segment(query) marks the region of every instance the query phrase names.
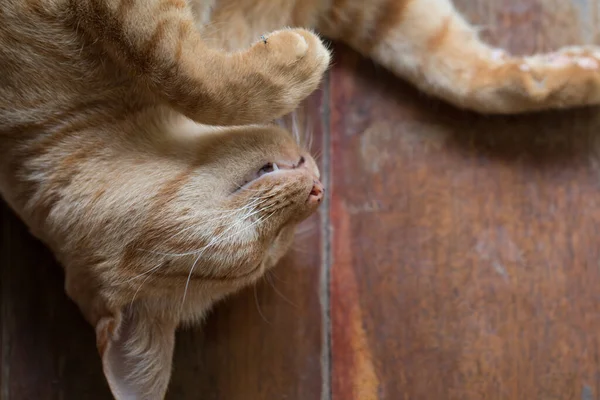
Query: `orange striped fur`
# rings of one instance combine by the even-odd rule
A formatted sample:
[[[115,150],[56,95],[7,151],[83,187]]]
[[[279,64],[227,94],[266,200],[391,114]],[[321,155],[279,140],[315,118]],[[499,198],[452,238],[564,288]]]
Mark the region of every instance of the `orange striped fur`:
[[[50,247],[66,271],[66,291],[96,330],[98,347],[110,388],[117,399],[162,399],[168,387],[176,326],[199,321],[214,302],[261,277],[287,251],[297,225],[315,211],[323,194],[314,158],[288,132],[266,123],[290,112],[315,89],[329,64],[330,54],[314,31],[336,40],[342,40],[424,90],[459,106],[488,113],[513,113],[600,103],[599,49],[575,47],[544,55],[515,58],[480,41],[473,28],[444,0],[5,0],[0,3],[0,193],[36,235]]]

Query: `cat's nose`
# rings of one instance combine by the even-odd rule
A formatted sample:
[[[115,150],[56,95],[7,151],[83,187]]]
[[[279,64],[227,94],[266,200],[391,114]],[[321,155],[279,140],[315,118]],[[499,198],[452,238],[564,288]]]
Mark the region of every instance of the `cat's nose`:
[[[321,202],[323,198],[325,189],[324,188],[322,184],[319,180],[314,179],[313,182],[313,186],[309,196],[309,202],[317,204]]]

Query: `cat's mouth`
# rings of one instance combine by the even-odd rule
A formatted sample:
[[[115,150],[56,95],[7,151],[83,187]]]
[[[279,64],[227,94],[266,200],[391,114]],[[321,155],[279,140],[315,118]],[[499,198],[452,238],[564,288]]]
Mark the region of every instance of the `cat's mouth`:
[[[322,200],[324,196],[325,189],[321,182],[319,180],[315,179],[313,181],[313,186],[309,195],[307,202],[317,204],[321,203]]]

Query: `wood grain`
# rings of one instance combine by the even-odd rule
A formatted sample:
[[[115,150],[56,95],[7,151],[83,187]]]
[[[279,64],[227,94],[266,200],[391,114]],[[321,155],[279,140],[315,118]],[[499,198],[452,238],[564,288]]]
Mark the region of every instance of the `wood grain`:
[[[331,282],[332,343],[332,390],[334,399],[474,399],[594,399],[600,396],[600,300],[597,289],[600,285],[600,115],[597,109],[509,118],[490,118],[459,111],[419,94],[347,49],[340,48],[331,79],[332,187],[333,260]],[[488,39],[517,53],[555,48],[567,42],[582,43],[593,36],[579,24],[574,1],[460,1],[470,19],[486,26]],[[597,2],[582,2],[583,7],[598,6]],[[570,7],[573,13],[557,15]]]
[[[62,272],[50,254],[42,245],[31,237],[22,223],[2,203],[0,212],[2,220],[0,239],[0,255],[2,298],[1,324],[2,328],[2,386],[0,390],[0,398],[10,400],[106,399],[110,396],[102,374],[93,331],[81,317],[77,308],[64,294]]]

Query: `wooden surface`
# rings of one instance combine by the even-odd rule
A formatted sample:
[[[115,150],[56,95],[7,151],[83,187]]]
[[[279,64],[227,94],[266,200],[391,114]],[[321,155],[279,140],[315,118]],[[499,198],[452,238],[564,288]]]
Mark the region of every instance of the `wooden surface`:
[[[600,113],[594,109],[511,118],[490,118],[459,111],[426,97],[344,47],[336,47],[337,61],[322,89],[310,101],[329,198],[273,277],[219,305],[204,327],[179,333],[170,399],[273,400],[371,400],[478,400],[483,399],[600,400]],[[95,351],[92,331],[63,293],[62,274],[46,250],[30,237],[13,215],[3,207],[0,213],[0,299],[1,337],[0,400],[109,399]],[[492,43],[520,53],[553,49],[569,43],[600,43],[599,0],[461,0],[456,3]]]

